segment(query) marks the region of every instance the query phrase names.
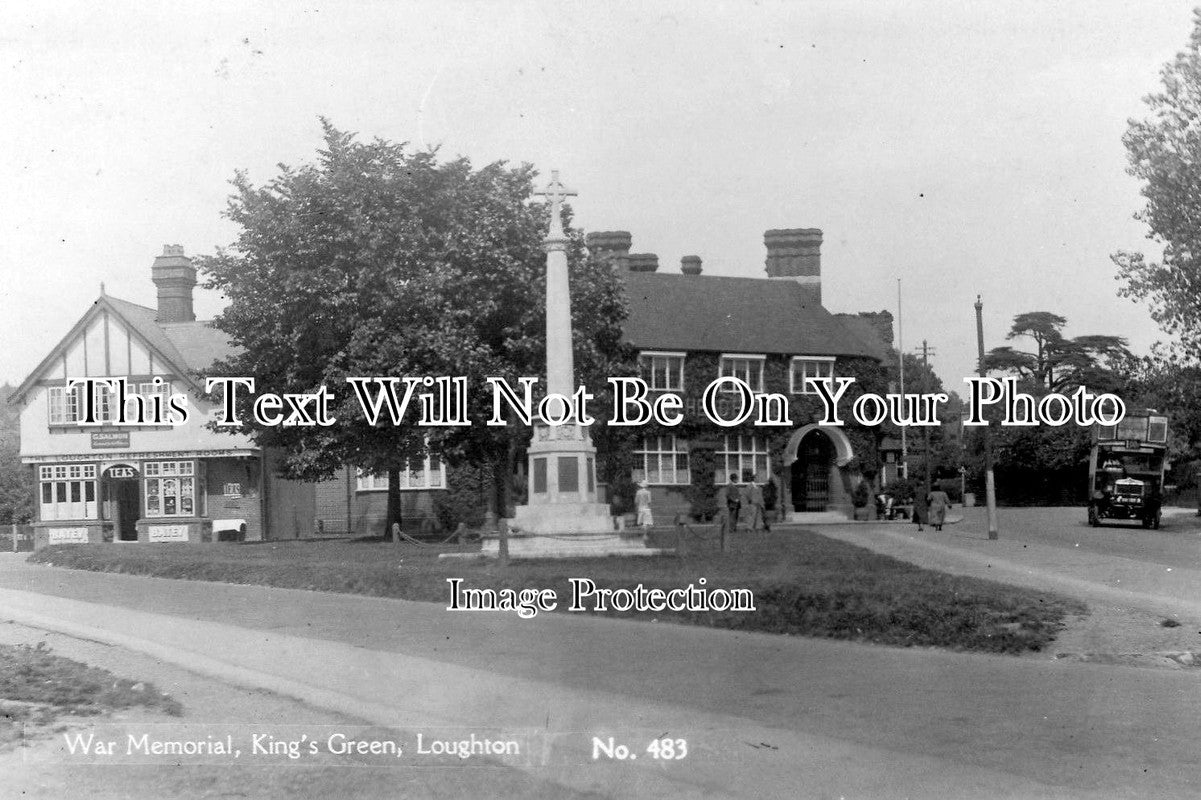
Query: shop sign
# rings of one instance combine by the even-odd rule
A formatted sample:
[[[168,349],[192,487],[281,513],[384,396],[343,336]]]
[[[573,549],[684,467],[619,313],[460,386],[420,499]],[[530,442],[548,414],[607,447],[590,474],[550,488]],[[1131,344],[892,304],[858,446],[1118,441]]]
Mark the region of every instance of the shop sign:
[[[127,464],[119,464],[108,467],[103,474],[112,479],[121,479],[136,478],[138,474],[137,468]]]
[[[67,544],[88,543],[88,529],[85,527],[65,527],[63,528],[52,528],[48,530],[48,544]]]
[[[188,542],[188,525],[149,525],[147,529],[148,541],[153,542]]]
[[[91,449],[105,449],[126,448],[130,447],[130,431],[110,431],[108,432],[94,432],[90,434],[91,438]]]

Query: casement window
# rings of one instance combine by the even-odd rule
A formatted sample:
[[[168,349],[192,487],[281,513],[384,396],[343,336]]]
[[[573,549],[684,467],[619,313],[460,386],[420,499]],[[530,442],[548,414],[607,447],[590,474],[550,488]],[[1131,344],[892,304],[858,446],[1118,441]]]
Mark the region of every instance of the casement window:
[[[189,517],[197,515],[197,482],[195,461],[159,461],[144,464],[146,517]]]
[[[425,490],[446,488],[445,465],[437,455],[429,454],[423,459],[411,459],[399,474],[401,490]],[[357,491],[385,491],[389,488],[388,473],[376,474],[368,473],[359,468],[356,483]]]
[[[805,356],[797,356],[792,359],[790,373],[790,393],[795,394],[817,394],[813,384],[816,380],[824,382],[833,391],[834,367],[835,359],[831,357]]]
[[[98,519],[96,465],[72,465],[43,466],[39,468],[40,516],[41,521]]]
[[[48,419],[50,425],[61,425],[76,424],[82,416],[83,409],[81,403],[82,397],[82,387],[78,386],[69,390],[65,386],[49,387],[47,391],[48,405]]]
[[[79,425],[85,421],[87,414],[85,386],[81,384],[71,389],[61,386],[47,388],[48,408],[49,425]],[[111,423],[117,419],[116,393],[103,385],[96,385],[94,393],[95,420],[99,423]],[[154,392],[154,383],[139,384],[139,393],[164,393],[164,407],[170,392],[170,384],[163,384]]]
[[[684,366],[685,354],[680,352],[642,352],[639,357],[641,376],[652,391],[682,391],[684,387]]]
[[[764,392],[763,376],[765,356],[761,355],[728,355],[722,354],[719,373],[719,377],[736,377],[747,383],[753,392]],[[736,389],[731,386],[723,386],[723,392],[736,393]]]
[[[633,474],[634,483],[644,480],[651,484],[664,485],[687,485],[691,483],[687,442],[672,435],[665,436],[648,436],[643,438],[641,448],[634,451],[635,467]]]
[[[739,482],[743,482],[747,473],[752,474],[756,483],[765,483],[770,475],[766,440],[760,436],[728,435],[723,437],[723,448],[716,453],[718,468],[714,483],[718,485],[729,484],[729,475],[734,474]]]

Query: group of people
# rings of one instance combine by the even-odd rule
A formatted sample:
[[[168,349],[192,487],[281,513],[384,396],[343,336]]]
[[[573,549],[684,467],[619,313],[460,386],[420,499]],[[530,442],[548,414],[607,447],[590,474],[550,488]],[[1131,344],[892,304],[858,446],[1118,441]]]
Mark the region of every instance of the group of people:
[[[716,496],[716,503],[719,522],[728,533],[736,530],[741,516],[746,520],[749,530],[754,531],[758,530],[771,531],[766,512],[766,502],[763,488],[750,479],[744,483],[740,483],[736,474],[730,474],[729,483],[721,487]],[[648,482],[644,480],[638,483],[638,489],[634,498],[636,513],[635,524],[645,532],[654,524],[651,506],[651,495]]]
[[[730,474],[728,483],[720,488],[716,496],[717,513],[720,523],[728,533],[737,530],[740,519],[744,514],[749,531],[761,530],[770,531],[770,524],[767,518],[765,499],[763,489],[751,479],[747,479],[745,483],[740,483],[737,474]]]

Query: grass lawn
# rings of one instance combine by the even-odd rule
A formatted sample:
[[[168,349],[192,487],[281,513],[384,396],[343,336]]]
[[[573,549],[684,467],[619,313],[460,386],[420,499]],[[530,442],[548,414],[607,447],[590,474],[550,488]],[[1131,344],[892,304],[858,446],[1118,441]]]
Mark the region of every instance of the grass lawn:
[[[61,716],[92,716],[135,706],[153,708],[171,715],[180,715],[181,708],[178,702],[161,693],[151,684],[118,678],[108,671],[55,655],[40,642],[35,648],[25,645],[0,645],[0,747],[10,745],[23,735],[27,736],[51,725]]]
[[[1058,595],[923,569],[855,546],[802,530],[739,535],[723,555],[712,538],[691,537],[684,542],[678,557],[519,561],[503,568],[491,561],[437,560],[438,552],[476,550],[479,545],[432,548],[375,541],[312,541],[193,545],[179,544],[66,545],[44,548],[31,556],[32,561],[80,569],[364,594],[447,604],[449,578],[462,578],[469,588],[555,589],[563,612],[570,601],[569,577],[586,577],[608,588],[683,588],[706,577],[708,588],[749,588],[755,593],[755,612],[607,612],[610,616],[659,620],[734,629],[1002,653],[1040,650],[1051,642],[1067,616],[1086,612],[1084,604]]]

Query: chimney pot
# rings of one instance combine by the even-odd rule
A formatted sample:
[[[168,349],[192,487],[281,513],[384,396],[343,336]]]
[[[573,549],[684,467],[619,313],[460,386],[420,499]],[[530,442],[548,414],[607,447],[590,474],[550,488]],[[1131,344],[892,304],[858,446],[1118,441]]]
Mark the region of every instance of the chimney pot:
[[[155,258],[152,268],[152,279],[157,288],[157,312],[156,321],[160,323],[191,322],[196,319],[193,307],[193,289],[197,283],[196,270],[191,261],[184,253],[184,247],[177,245],[164,245],[162,255]]]
[[[618,261],[628,255],[632,244],[631,234],[627,231],[600,231],[588,233],[585,237],[585,244],[590,253],[600,260],[612,262]]]
[[[769,277],[794,280],[802,286],[805,301],[821,305],[821,275],[820,252],[823,232],[819,229],[810,228],[806,229],[772,229],[765,232],[764,241],[767,252],[766,261],[766,271]]]
[[[644,254],[631,254],[626,257],[629,271],[634,272],[653,272],[657,271],[658,265],[658,258],[657,254],[642,253]]]
[[[696,255],[688,255],[681,258],[681,272],[686,275],[699,275],[702,271],[702,259]]]

